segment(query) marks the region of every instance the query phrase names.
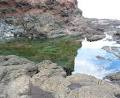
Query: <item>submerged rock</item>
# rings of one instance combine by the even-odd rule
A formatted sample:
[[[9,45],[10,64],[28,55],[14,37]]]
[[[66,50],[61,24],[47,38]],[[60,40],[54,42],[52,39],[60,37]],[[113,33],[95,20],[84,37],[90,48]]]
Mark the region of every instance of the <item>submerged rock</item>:
[[[120,56],[120,47],[114,47],[116,46],[108,47],[110,46],[107,46],[103,47],[103,49],[110,53],[111,53],[117,57],[118,57],[119,60]],[[118,68],[118,70],[119,70],[119,69]]]

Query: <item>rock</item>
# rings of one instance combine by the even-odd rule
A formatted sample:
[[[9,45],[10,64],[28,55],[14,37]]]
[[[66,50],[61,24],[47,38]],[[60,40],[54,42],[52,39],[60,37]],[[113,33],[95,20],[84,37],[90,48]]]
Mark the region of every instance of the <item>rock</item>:
[[[15,36],[16,32],[23,32],[23,29],[18,26],[19,27],[13,26],[15,25],[10,25],[5,22],[1,20],[0,21],[0,40],[3,39],[11,39],[15,37],[14,34]]]
[[[110,91],[110,94],[108,91],[110,90],[106,91],[108,90],[104,90],[104,87],[100,87],[92,86],[94,87],[90,86],[92,87],[85,87],[78,90],[75,90],[71,91],[71,92],[67,98],[116,98],[112,92],[112,95]]]
[[[100,40],[106,37],[104,36],[106,35],[90,35],[92,36],[88,36],[87,40],[90,41],[95,41]]]
[[[55,98],[53,94],[50,92],[45,91],[36,86],[32,86],[31,89],[31,97],[34,98]]]
[[[3,98],[34,98],[32,97],[37,98],[86,98],[90,97],[95,98],[119,98],[120,92],[120,88],[119,86],[103,80],[96,79],[95,77],[87,75],[81,74],[74,74],[70,76],[66,76],[66,72],[59,66],[55,63],[52,62],[48,60],[44,60],[44,61],[37,64],[34,63],[24,58],[21,58],[17,56],[11,55],[7,56],[0,56],[0,97]],[[117,77],[113,78],[113,80],[117,80],[117,78],[119,82],[119,75],[117,75]]]
[[[82,86],[89,86],[90,84],[90,86],[98,84],[102,82],[102,81],[96,79],[95,77],[82,74],[74,74],[72,75],[67,77],[67,80],[71,82],[72,83],[80,84],[82,88]]]
[[[42,82],[42,84],[38,85],[37,86],[41,88],[45,91],[54,93],[55,97],[56,98],[81,98],[85,97],[83,98],[88,98],[88,96],[94,98],[116,98],[120,93],[120,88],[118,86],[114,85],[111,84],[105,81],[97,79],[94,77],[82,74],[77,74],[69,76],[66,78],[59,76],[53,76],[49,78],[46,79],[46,81]],[[37,84],[41,83],[40,82],[39,82]],[[36,83],[36,82],[33,83],[36,84]]]
[[[106,32],[111,34],[114,35],[114,40],[117,40],[115,41],[120,42],[118,35],[120,30],[120,21],[116,20],[100,19],[88,19],[83,17],[82,15],[82,11],[78,8],[77,1],[78,0],[13,0],[15,1],[7,0],[2,0],[0,3],[0,17],[1,15],[0,22],[1,26],[0,27],[0,38],[3,39],[19,38],[23,37],[31,39],[38,39],[55,38],[59,37],[68,36],[79,37],[80,39],[84,39],[85,37],[90,41],[94,41],[102,39],[105,37],[104,33]],[[3,8],[4,5],[4,10]],[[117,33],[117,38],[116,36]]]
[[[0,33],[1,39],[8,39],[22,37],[33,39],[53,38],[60,37],[68,35],[66,32],[65,26],[67,25],[66,22],[67,20],[68,22],[71,17],[75,17],[77,16],[81,17],[82,15],[82,11],[77,8],[77,0],[17,0],[11,1],[9,0],[4,2],[4,5],[2,4],[2,0],[0,3],[0,7],[4,7],[4,11],[2,8],[0,8],[0,14],[1,18],[0,22],[1,26],[0,25],[1,30]],[[13,12],[13,7],[16,10],[14,11]],[[12,11],[8,11],[11,9],[12,7]]]
[[[87,24],[89,28],[87,31],[89,32],[88,35],[88,39],[92,40],[92,38],[94,42],[94,38],[96,40],[100,38],[100,40],[103,36],[103,39],[105,35],[103,34],[106,33],[112,35],[114,41],[120,42],[119,41],[119,35],[120,27],[119,29],[120,21],[118,20],[114,20],[110,19],[112,20],[108,19],[86,19],[87,23]],[[90,33],[92,31],[95,33]],[[117,36],[115,35],[118,34]]]
[[[39,72],[40,73],[35,74],[32,78],[31,80],[33,85],[37,87],[38,87],[44,91],[53,93],[55,97],[56,98],[63,98],[63,96],[67,95],[66,92],[69,92],[69,89],[66,87],[71,83],[65,79],[66,75],[66,73],[61,67],[56,64],[51,62],[52,61],[46,60],[42,62],[38,64],[37,64]]]
[[[104,79],[107,79],[111,81],[111,82],[115,84],[119,84],[120,86],[120,72],[116,72],[118,73],[113,73],[106,76]]]
[[[30,77],[26,76],[22,76],[18,78],[13,81],[12,81],[8,84],[7,93],[8,98],[30,98],[30,89],[31,91],[30,84]]]
[[[113,40],[114,40],[118,43],[120,44],[120,39],[119,41],[120,37],[120,32],[119,31],[114,34],[113,35]]]
[[[40,86],[41,85],[51,77],[56,76],[61,77],[65,77],[66,76],[66,72],[59,66],[57,64],[50,62],[52,61],[46,60],[36,65],[38,66],[38,72],[40,73],[35,74],[32,78],[33,84],[36,84]]]
[[[8,55],[10,56],[0,56],[0,88],[1,86],[0,91],[0,97],[6,98],[6,96],[10,96],[7,98],[16,98],[12,96],[18,96],[19,90],[23,89],[24,89],[23,86],[20,85],[23,85],[28,82],[24,82],[29,80],[27,80],[29,76],[30,78],[33,74],[37,73],[37,66],[34,66],[36,65],[32,62],[24,58],[22,58],[12,55]],[[8,90],[8,86],[10,91],[6,91]],[[16,97],[19,98],[24,98],[22,97]],[[13,93],[16,91],[18,93]],[[18,88],[19,88],[21,89],[18,90]],[[24,97],[26,98],[28,97],[25,97],[26,95]]]
[[[52,71],[52,74],[50,75],[61,76],[65,77],[66,75],[66,73],[61,66],[59,66],[55,63],[50,62],[52,61],[46,60],[42,62],[38,64],[37,63],[38,69],[40,72],[45,70],[46,72],[47,70],[47,73],[45,72],[46,75],[48,72],[49,76]],[[43,73],[44,73],[44,72],[43,71]]]
[[[97,79],[95,77],[82,74],[78,74],[74,75],[67,77],[67,81],[68,80],[72,83],[69,87],[70,89],[72,85],[72,89],[71,91],[67,97],[68,98],[89,98],[87,97],[94,98],[116,98],[115,96],[120,93],[120,88],[116,86],[112,85],[109,83],[108,83],[105,81]]]
[[[49,91],[53,93],[54,93],[55,97],[56,98],[66,98],[67,97],[69,92],[70,92],[70,88],[69,90],[68,85],[71,85],[69,84],[71,83],[64,78],[59,76],[55,76],[53,77],[52,77],[45,81],[41,87],[42,88],[47,91]]]
[[[77,1],[75,0],[23,0],[16,0],[12,2],[13,1],[8,0],[4,5],[8,10],[8,4],[10,7],[12,3],[12,8],[16,8],[17,11],[20,10],[19,12],[15,12],[8,14],[6,11],[4,14],[4,19],[1,14],[1,21],[0,19],[1,29],[1,34],[0,32],[1,39],[16,38],[23,37],[31,39],[39,39],[54,38],[66,36],[80,37],[80,39],[84,39],[85,37],[90,41],[94,41],[102,39],[105,37],[104,32],[108,32],[112,34],[115,30],[117,35],[120,30],[119,28],[120,22],[116,20],[98,19],[89,19],[85,18],[82,16],[82,12],[77,6]],[[119,38],[114,37],[114,39],[118,41],[119,43]],[[22,14],[20,13],[21,11],[22,13]]]
[[[13,55],[8,55],[10,56],[0,56],[0,66],[7,66],[14,65],[12,66],[17,65],[21,65],[29,63],[34,63],[24,58],[21,58],[17,56]]]
[[[109,48],[109,46],[104,46],[106,47],[101,48],[107,51],[108,52],[110,52],[114,55],[119,59],[120,57],[120,51],[119,47],[112,46],[114,47]]]

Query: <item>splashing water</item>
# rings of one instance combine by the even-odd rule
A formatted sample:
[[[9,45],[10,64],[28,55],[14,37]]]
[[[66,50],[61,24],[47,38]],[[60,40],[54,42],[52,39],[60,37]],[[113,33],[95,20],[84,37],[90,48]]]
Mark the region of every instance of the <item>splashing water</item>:
[[[114,42],[112,39],[112,36],[111,36],[106,33],[106,37],[103,39],[98,41],[90,42],[86,40],[88,39],[83,40],[82,42],[82,46],[79,50],[78,48],[78,53],[75,59],[75,65],[73,74],[76,73],[80,73],[85,74],[92,75],[96,77],[101,79],[108,74],[113,72],[120,71],[120,59],[115,55],[111,52],[109,52],[103,49],[103,47],[107,46],[107,48],[108,46],[110,51],[112,47],[116,47],[120,49],[120,44],[117,44],[115,40]]]

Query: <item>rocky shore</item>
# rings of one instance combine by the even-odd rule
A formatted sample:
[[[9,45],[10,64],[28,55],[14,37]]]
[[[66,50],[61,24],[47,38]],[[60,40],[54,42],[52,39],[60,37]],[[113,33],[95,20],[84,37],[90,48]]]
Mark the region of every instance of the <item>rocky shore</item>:
[[[0,98],[120,98],[120,86],[119,88],[118,84],[112,84],[109,80],[109,82],[102,80],[96,79],[95,77],[82,74],[74,74],[70,76],[66,76],[66,72],[59,66],[55,63],[50,62],[52,61],[46,60],[41,62],[37,64],[28,60],[27,59],[18,57],[13,55],[8,55],[10,56],[0,56]],[[119,74],[115,79],[118,80],[116,79],[120,80]]]
[[[105,80],[100,80],[92,76],[81,74],[75,74],[68,76],[66,72],[61,65],[57,64],[52,61],[48,60],[43,60],[42,62],[38,63],[33,62],[25,58],[7,54],[11,54],[7,50],[11,50],[11,53],[16,53],[20,54],[27,52],[28,54],[25,54],[25,56],[29,57],[29,54],[28,49],[35,57],[38,52],[38,50],[34,51],[30,50],[31,49],[32,41],[26,44],[16,45],[16,43],[13,45],[9,44],[12,43],[8,41],[7,48],[5,44],[4,46],[7,51],[5,52],[8,56],[0,56],[0,98],[120,98],[120,72],[108,75],[103,79]],[[112,35],[114,40],[120,43],[120,21],[116,20],[98,19],[87,19],[82,16],[82,11],[78,8],[77,4],[77,0],[0,0],[0,40],[9,39],[16,39],[23,38],[33,40],[39,39],[44,40],[71,36],[78,40],[74,41],[80,45],[80,41],[85,38],[90,41],[95,41],[101,39],[105,37],[105,33]],[[54,40],[50,43],[46,43],[46,46],[40,46],[39,47],[39,53],[45,52],[46,54],[43,58],[48,58],[51,54],[56,53],[58,54],[57,50],[63,50],[59,47],[61,47],[67,50],[69,48],[63,47],[60,43],[56,45],[53,41],[58,41]],[[66,54],[62,60],[66,59],[73,63],[73,56],[75,55],[74,51],[78,45],[71,50],[69,50],[72,54],[72,58],[67,51],[66,53],[60,51],[61,54]],[[64,44],[64,46],[69,45],[70,48],[75,43],[69,44],[67,40]],[[115,53],[120,51],[115,49],[113,46],[112,51]],[[25,51],[20,51],[16,52],[17,49],[25,49]],[[54,45],[55,50],[51,46],[51,44]],[[109,51],[107,47],[103,47],[108,51]],[[39,59],[41,55],[36,58]],[[62,64],[67,62],[65,60]],[[47,50],[49,50],[50,54],[49,54]],[[1,55],[3,51],[0,51]],[[68,62],[66,65],[69,66]],[[41,49],[45,49],[44,51]]]
[[[78,8],[77,4],[77,0],[11,0],[1,0],[0,3],[0,38],[2,39],[13,38],[26,37],[24,38],[34,39],[53,38],[65,36],[79,36],[81,40],[82,39],[86,37],[88,40],[93,41],[101,39],[105,37],[104,32],[109,32],[107,33],[113,34],[115,39],[119,39],[120,31],[120,22],[119,20],[97,19],[88,19],[83,17],[82,15],[82,11]]]

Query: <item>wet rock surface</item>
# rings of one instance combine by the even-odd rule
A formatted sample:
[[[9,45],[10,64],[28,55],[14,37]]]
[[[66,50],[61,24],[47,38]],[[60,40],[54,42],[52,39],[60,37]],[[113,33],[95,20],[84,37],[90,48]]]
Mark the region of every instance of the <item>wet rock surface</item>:
[[[119,41],[120,27],[120,21],[118,20],[114,20],[110,19],[112,20],[108,19],[87,19],[87,22],[90,27],[95,30],[99,33],[100,32],[104,32],[109,34],[113,36],[113,40],[120,42]]]
[[[120,92],[120,88],[118,85],[112,84],[103,80],[96,79],[95,77],[87,75],[81,74],[75,74],[70,76],[66,76],[66,73],[61,67],[54,63],[48,60],[46,60],[38,64],[36,64],[24,58],[22,58],[15,56],[11,55],[9,56],[1,56],[0,59],[0,84],[0,97],[5,98],[88,98],[88,96],[92,97],[93,98],[119,98]],[[119,80],[119,78],[112,78],[112,80]]]
[[[109,75],[104,78],[107,79],[111,81],[112,83],[120,85],[120,72],[116,72],[116,73],[109,74]],[[118,96],[118,98],[119,98],[119,97]]]
[[[118,47],[113,46],[113,47],[110,48],[109,46],[106,46],[102,48],[108,52],[109,52],[113,54],[117,57],[120,58],[120,48]]]

